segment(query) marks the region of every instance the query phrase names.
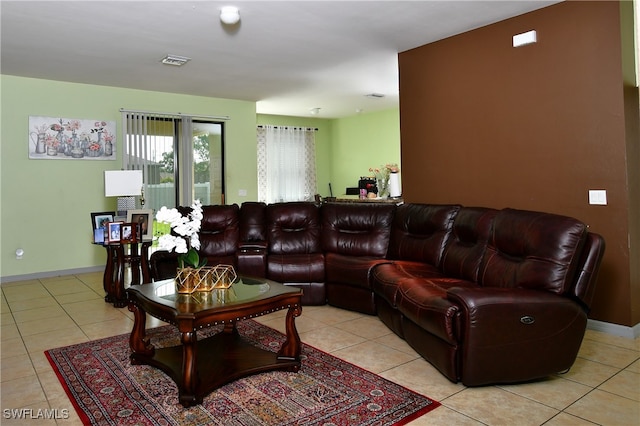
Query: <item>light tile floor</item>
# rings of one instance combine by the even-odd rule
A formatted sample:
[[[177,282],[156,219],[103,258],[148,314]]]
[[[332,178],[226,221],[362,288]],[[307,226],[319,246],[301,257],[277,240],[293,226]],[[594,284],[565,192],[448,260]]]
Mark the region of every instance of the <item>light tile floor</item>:
[[[451,383],[376,318],[327,306],[303,308],[303,313],[295,322],[304,342],[367,369],[404,386],[441,402],[442,406],[410,424],[416,425],[640,425],[640,339],[632,340],[588,330],[575,365],[568,373],[528,384],[471,388]],[[3,425],[46,424],[77,425],[82,424],[42,351],[48,349],[130,332],[133,324],[132,313],[125,308],[118,309],[103,301],[102,273],[83,274],[2,284],[1,315],[1,401]],[[28,421],[12,419],[10,409],[30,408],[32,413],[38,413],[38,409],[46,409],[63,417],[66,409],[70,413],[67,419],[32,419]],[[284,324],[282,311],[260,318],[261,322],[283,332]],[[147,320],[147,327],[162,325],[160,321]]]

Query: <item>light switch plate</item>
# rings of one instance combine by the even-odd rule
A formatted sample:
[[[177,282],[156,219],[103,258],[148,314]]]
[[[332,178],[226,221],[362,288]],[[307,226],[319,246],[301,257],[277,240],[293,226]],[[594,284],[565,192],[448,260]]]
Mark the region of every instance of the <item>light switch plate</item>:
[[[589,190],[589,204],[594,205],[607,205],[607,197],[606,190]]]

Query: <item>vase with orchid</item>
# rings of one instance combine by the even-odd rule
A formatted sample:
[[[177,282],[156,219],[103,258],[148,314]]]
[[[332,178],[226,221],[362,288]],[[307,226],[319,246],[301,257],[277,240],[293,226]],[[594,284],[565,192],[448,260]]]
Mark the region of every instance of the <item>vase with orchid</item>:
[[[378,168],[369,168],[369,172],[373,174],[377,182],[378,192],[378,197],[384,198],[389,196],[389,180],[391,173],[398,173],[399,169],[397,163],[388,163],[388,164],[381,166]]]
[[[203,216],[201,200],[195,200],[192,205],[190,213],[184,217],[176,208],[169,209],[164,205],[156,214],[156,220],[160,223],[166,223],[170,225],[171,232],[158,237],[158,248],[169,251],[173,251],[179,254],[178,259],[179,268],[200,268],[206,264],[207,259],[201,259],[197,250],[201,247],[198,234]]]

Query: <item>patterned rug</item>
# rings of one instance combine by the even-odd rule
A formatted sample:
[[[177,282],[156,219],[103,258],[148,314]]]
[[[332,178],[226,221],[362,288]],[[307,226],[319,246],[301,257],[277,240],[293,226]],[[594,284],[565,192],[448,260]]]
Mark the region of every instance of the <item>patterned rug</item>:
[[[44,351],[83,422],[92,425],[220,425],[228,426],[281,425],[402,425],[438,407],[439,403],[340,359],[305,344],[302,348],[302,365],[299,372],[271,372],[254,375],[233,382],[214,391],[206,397],[201,405],[185,409],[179,404],[177,387],[173,381],[161,371],[149,366],[132,366],[129,361],[129,335],[125,334],[95,341]],[[262,348],[277,352],[284,340],[284,334],[251,320],[238,322],[237,329],[245,339]],[[155,347],[173,346],[179,344],[179,334],[170,325],[146,331]],[[200,339],[220,331],[220,327],[197,332]]]

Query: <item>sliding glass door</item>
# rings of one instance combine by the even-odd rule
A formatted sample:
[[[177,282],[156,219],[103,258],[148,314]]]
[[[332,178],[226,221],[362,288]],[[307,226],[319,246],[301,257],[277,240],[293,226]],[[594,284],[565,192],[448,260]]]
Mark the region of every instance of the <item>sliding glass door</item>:
[[[224,160],[224,146],[222,142],[223,126],[221,123],[215,123],[199,121],[194,121],[192,125],[192,154],[193,160],[192,164],[193,180],[193,199],[200,199],[203,205],[216,204],[224,204]]]
[[[156,210],[163,206],[174,207],[181,205],[190,205],[194,199],[200,199],[203,205],[224,204],[224,123],[181,116],[173,116],[154,114],[140,114],[126,113],[126,138],[123,159],[123,169],[143,169],[145,200],[145,208]]]

